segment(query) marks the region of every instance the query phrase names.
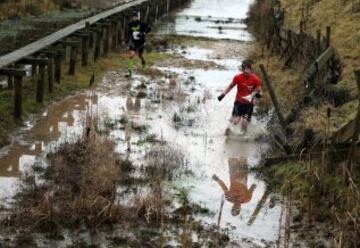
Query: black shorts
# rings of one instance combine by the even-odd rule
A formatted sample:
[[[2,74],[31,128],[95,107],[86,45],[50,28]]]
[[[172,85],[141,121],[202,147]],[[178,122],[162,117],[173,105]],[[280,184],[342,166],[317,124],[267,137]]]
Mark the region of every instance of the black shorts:
[[[144,43],[142,43],[130,42],[129,49],[130,51],[134,51],[140,53],[138,54],[143,54],[144,50]]]
[[[242,104],[236,101],[235,101],[233,110],[232,115],[234,117],[243,117],[247,119],[250,123],[252,115],[253,111],[253,104]]]

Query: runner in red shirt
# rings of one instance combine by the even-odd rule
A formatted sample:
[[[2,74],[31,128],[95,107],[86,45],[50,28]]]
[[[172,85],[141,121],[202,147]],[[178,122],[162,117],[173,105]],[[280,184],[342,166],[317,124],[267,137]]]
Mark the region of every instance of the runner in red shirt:
[[[232,88],[236,85],[237,87],[237,92],[233,110],[232,115],[231,122],[235,125],[239,124],[241,120],[241,126],[244,133],[245,134],[249,123],[251,120],[255,98],[260,98],[261,96],[260,92],[261,86],[261,80],[253,73],[251,69],[251,65],[248,61],[244,61],[241,66],[242,73],[237,74],[234,78],[232,82],[218,98],[219,102],[224,98],[226,94],[230,92]]]

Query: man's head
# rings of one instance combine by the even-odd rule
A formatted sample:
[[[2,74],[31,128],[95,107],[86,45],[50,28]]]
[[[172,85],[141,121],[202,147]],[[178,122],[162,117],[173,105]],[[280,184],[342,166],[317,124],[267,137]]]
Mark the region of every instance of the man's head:
[[[244,60],[242,63],[241,68],[242,72],[244,72],[246,74],[251,73],[252,69],[251,62],[247,60]]]
[[[132,20],[135,20],[133,21],[139,20],[139,13],[137,11],[133,11],[132,16]]]

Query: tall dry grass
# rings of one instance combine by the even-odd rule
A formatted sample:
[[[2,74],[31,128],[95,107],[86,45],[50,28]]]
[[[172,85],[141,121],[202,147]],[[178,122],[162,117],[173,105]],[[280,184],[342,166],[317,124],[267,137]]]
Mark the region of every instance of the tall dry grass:
[[[48,155],[49,164],[42,176],[44,181],[36,182],[33,175],[25,175],[22,179],[22,186],[16,197],[15,207],[14,212],[8,220],[14,224],[20,226],[25,226],[46,231],[58,231],[64,228],[76,228],[84,224],[93,234],[97,227],[104,223],[113,223],[118,221],[124,213],[122,208],[116,198],[116,184],[121,176],[121,170],[120,161],[114,151],[114,146],[112,142],[106,139],[99,138],[95,139],[82,139],[74,143],[66,143],[60,147],[58,151]]]

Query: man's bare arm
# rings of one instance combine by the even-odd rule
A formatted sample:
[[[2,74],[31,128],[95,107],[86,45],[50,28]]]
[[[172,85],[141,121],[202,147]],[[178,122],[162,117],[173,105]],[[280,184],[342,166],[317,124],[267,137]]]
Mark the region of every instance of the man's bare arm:
[[[235,85],[233,82],[229,84],[226,88],[224,92],[219,96],[218,95],[218,100],[220,101],[224,98],[226,94],[228,94]]]

